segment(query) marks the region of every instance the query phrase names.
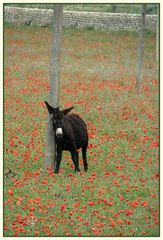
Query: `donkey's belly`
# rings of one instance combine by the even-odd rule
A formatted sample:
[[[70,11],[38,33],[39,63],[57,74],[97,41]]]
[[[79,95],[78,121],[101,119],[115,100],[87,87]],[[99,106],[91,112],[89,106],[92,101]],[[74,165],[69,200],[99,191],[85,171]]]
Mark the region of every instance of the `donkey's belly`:
[[[73,144],[65,143],[63,145],[63,150],[67,151],[71,151],[74,150],[73,146],[71,145]],[[78,144],[75,148],[76,149],[78,149],[82,147],[83,146],[78,146]]]

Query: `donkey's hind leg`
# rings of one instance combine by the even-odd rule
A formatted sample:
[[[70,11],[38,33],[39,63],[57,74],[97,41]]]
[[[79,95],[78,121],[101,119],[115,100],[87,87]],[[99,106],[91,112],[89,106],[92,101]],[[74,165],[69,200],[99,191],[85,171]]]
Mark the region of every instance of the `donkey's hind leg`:
[[[87,148],[82,148],[82,151],[83,161],[85,173],[88,169],[87,156],[86,151],[87,153]]]
[[[78,171],[76,172],[80,172],[79,163],[79,155],[77,151],[76,150],[72,150],[74,151],[71,151],[71,154],[72,160],[74,164],[75,168],[75,172]]]

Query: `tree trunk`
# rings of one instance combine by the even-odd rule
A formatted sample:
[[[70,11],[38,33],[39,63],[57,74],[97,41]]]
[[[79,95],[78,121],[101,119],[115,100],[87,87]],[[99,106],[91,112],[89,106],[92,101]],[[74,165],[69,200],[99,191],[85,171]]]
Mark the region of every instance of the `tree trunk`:
[[[111,11],[112,13],[116,13],[117,9],[117,4],[111,4]]]
[[[60,106],[59,105],[59,88],[60,68],[60,62],[59,58],[60,54],[61,35],[62,29],[63,9],[63,4],[54,4],[53,13],[53,19],[52,40],[52,49],[51,53],[52,55],[51,59],[50,74],[50,88],[49,103],[54,107]],[[53,127],[52,122],[50,118],[50,116],[48,116],[48,122],[47,133],[46,142],[45,161],[45,165],[46,169],[49,168],[55,169],[55,163],[56,165],[55,159],[56,153]]]
[[[139,93],[141,89],[142,75],[143,65],[144,49],[144,41],[145,25],[145,14],[146,4],[142,4],[141,9],[141,16],[140,29],[139,34],[138,51],[137,63],[136,74],[136,88]]]

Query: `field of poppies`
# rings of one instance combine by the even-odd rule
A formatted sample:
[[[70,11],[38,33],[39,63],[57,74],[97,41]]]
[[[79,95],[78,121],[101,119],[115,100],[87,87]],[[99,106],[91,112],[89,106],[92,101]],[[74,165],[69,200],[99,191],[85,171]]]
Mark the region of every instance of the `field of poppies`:
[[[45,168],[45,141],[47,121],[47,111],[43,100],[48,100],[49,90],[49,74],[51,54],[51,28],[17,26],[5,24],[4,29],[4,236],[131,236],[159,236],[160,232],[159,226],[160,222],[159,211],[159,80],[156,68],[155,53],[155,34],[147,33],[145,37],[145,53],[142,88],[141,93],[137,93],[135,89],[135,74],[138,37],[137,33],[119,32],[113,32],[107,33],[98,31],[70,29],[64,29],[61,54],[60,108],[74,106],[74,112],[84,118],[87,124],[89,133],[89,142],[88,157],[89,169],[86,174],[83,169],[81,155],[80,156],[81,174],[76,174],[69,153],[65,152],[62,160],[60,173],[56,175],[49,170]]]

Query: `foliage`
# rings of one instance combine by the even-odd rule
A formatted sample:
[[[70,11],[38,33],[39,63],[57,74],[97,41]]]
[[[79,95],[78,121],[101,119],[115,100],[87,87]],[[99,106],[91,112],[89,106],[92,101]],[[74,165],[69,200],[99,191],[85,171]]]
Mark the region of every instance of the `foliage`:
[[[120,12],[129,13],[133,13],[135,14],[140,13],[140,4],[101,4],[97,3],[99,4],[92,3],[94,4],[64,4],[64,10],[77,11],[84,11],[103,12],[115,12],[122,13]],[[11,4],[7,3],[6,6],[12,6],[21,7],[34,8],[51,9],[53,8],[53,4],[36,4],[30,3],[26,4],[22,3],[17,3]],[[157,14],[157,4],[147,4],[147,14]]]
[[[4,236],[154,236],[159,236],[159,95],[159,81],[156,77],[155,48],[155,36],[145,35],[145,51],[144,78],[141,95],[137,94],[134,88],[135,82],[135,72],[138,36],[125,32],[106,33],[97,31],[65,29],[63,36],[63,44],[61,58],[60,108],[74,106],[74,112],[84,118],[87,123],[89,132],[89,148],[88,153],[89,169],[86,174],[81,166],[81,174],[75,174],[69,154],[65,152],[61,165],[60,173],[56,175],[44,169],[45,147],[45,137],[47,118],[47,111],[43,101],[48,99],[49,89],[49,67],[51,48],[51,32],[50,28],[22,27],[6,25],[4,29],[4,129],[4,171],[9,168],[14,174],[5,174],[4,183]]]

